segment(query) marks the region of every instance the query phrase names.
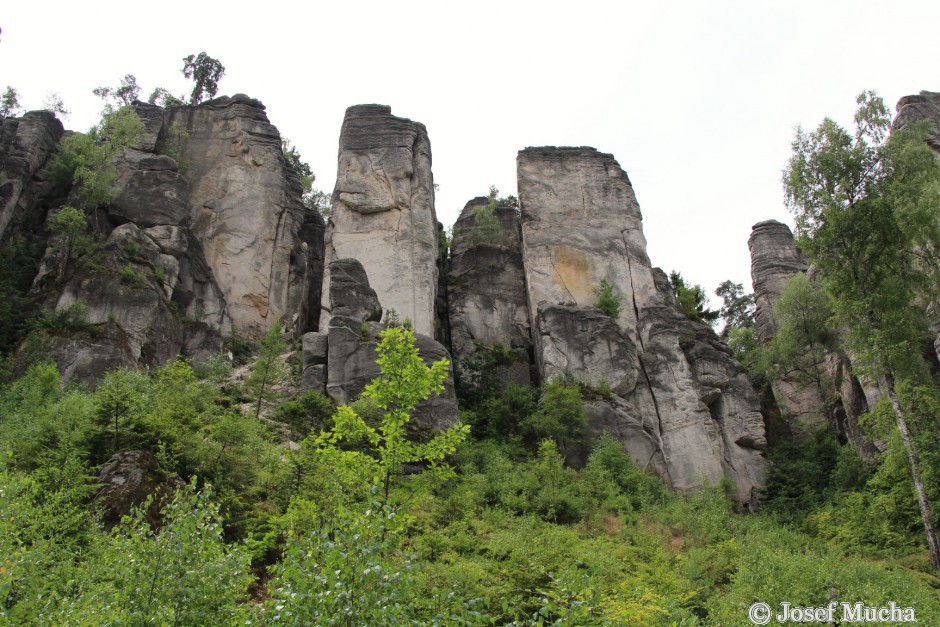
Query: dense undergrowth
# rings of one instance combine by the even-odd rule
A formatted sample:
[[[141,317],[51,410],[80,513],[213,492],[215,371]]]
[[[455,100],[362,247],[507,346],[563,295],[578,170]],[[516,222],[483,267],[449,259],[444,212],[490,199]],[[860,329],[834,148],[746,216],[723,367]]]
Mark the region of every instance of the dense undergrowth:
[[[374,389],[345,413],[333,414],[323,397],[267,398],[264,418],[257,421],[251,396],[218,370],[176,362],[152,374],[113,371],[95,391],[62,386],[55,366],[40,362],[0,391],[0,622],[7,624],[382,624],[747,625],[747,608],[756,601],[818,607],[836,601],[915,608],[920,624],[940,624],[940,579],[931,574],[918,532],[916,505],[900,465],[889,459],[874,472],[824,433],[804,447],[774,450],[767,504],[759,514],[735,514],[722,485],[687,495],[670,493],[659,479],[639,469],[612,437],[586,442],[576,400],[596,392],[562,380],[535,391],[494,383],[473,388],[464,416],[475,432],[444,459],[430,459],[446,442],[420,450],[425,462],[381,465],[397,449]],[[96,503],[95,472],[115,452],[142,449],[154,452],[164,473],[185,479],[175,498],[164,500],[160,525],[153,527],[144,507],[107,533]],[[590,451],[576,470],[565,463],[564,449]],[[278,441],[286,427],[301,444],[292,450]]]

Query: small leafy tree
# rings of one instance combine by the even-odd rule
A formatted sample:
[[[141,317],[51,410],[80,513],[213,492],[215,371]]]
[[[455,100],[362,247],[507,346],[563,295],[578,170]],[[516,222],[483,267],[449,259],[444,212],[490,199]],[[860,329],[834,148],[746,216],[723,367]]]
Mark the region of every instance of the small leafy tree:
[[[16,89],[8,85],[0,98],[0,116],[5,117],[14,117],[21,113],[22,109],[19,102],[19,95]]]
[[[444,358],[427,367],[420,356],[413,331],[403,327],[390,327],[382,332],[376,348],[381,375],[367,385],[362,397],[373,401],[382,412],[378,426],[372,426],[349,405],[340,406],[334,416],[334,427],[320,434],[316,442],[321,451],[338,461],[354,465],[361,464],[370,480],[382,490],[384,503],[388,503],[389,489],[404,464],[427,464],[431,472],[446,476],[453,471],[443,462],[469,434],[469,426],[459,424],[439,433],[425,443],[415,442],[407,437],[406,427],[416,406],[431,395],[441,391],[448,373],[449,362]],[[375,453],[375,458],[361,451],[342,450],[338,447],[342,442],[352,443],[366,441]]]
[[[112,102],[119,108],[123,106],[128,106],[138,99],[141,89],[137,82],[136,77],[132,74],[127,74],[121,79],[119,87],[113,87],[101,86],[94,89],[93,93],[105,101],[108,107],[112,106]]]
[[[43,109],[63,118],[68,118],[71,112],[66,107],[61,97],[56,91],[47,95],[43,102]]]
[[[610,317],[614,319],[618,318],[620,314],[622,298],[621,295],[614,293],[614,286],[609,280],[603,279],[598,285],[594,287],[594,292],[598,299],[594,306],[601,310]]]
[[[48,223],[50,231],[61,241],[60,252],[62,259],[58,274],[59,278],[64,278],[68,266],[74,254],[84,252],[91,241],[88,231],[89,227],[88,220],[84,212],[74,207],[65,205],[49,218]]]
[[[720,315],[719,311],[712,310],[707,307],[708,303],[704,289],[699,285],[687,285],[680,273],[672,270],[669,277],[673,288],[673,292],[683,313],[692,320],[713,325]]]
[[[166,89],[162,87],[156,87],[151,93],[147,101],[147,103],[168,108],[173,107],[179,107],[184,105],[182,98],[174,95]]]
[[[722,339],[726,339],[733,329],[752,327],[754,323],[755,302],[753,294],[746,294],[742,284],[726,280],[715,290],[715,294],[721,298],[723,302],[719,312],[720,317],[726,322],[721,334]]]
[[[226,70],[220,61],[209,56],[205,52],[201,52],[197,55],[189,55],[183,59],[184,65],[181,71],[185,77],[195,82],[190,98],[190,104],[194,105],[203,101],[206,97],[213,98],[218,90],[218,82]]]
[[[245,384],[257,399],[255,418],[260,417],[262,401],[270,395],[270,387],[283,381],[287,376],[288,370],[281,356],[287,349],[287,345],[282,335],[280,321],[276,320],[266,334],[260,345],[260,353],[258,359],[251,365],[251,372]]]

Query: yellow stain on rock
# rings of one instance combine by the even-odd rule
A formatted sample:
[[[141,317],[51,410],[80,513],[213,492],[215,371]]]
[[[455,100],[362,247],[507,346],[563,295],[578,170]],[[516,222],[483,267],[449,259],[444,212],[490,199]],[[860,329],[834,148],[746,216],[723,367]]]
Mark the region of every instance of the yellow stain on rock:
[[[565,300],[572,299],[576,304],[585,305],[594,303],[595,297],[593,290],[595,270],[594,261],[589,255],[578,249],[565,246],[550,246],[550,254],[554,271],[553,281],[562,293]]]
[[[244,296],[245,299],[249,301],[251,305],[255,307],[259,312],[262,318],[266,318],[269,310],[269,302],[267,298],[263,296],[249,293]]]

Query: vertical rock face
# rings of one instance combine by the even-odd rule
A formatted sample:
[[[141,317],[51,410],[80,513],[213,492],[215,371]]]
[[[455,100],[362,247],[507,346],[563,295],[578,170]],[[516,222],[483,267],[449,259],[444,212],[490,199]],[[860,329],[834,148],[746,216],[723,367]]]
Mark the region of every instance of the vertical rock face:
[[[457,363],[472,356],[479,346],[504,345],[509,351],[511,358],[501,377],[523,385],[530,384],[530,361],[531,339],[522,251],[520,216],[515,208],[507,206],[494,207],[493,216],[495,220],[487,231],[476,224],[475,211],[485,211],[489,204],[489,198],[481,197],[469,201],[454,225],[449,275],[449,315],[452,352]]]
[[[167,111],[159,140],[172,151],[178,145],[178,158],[189,185],[186,203],[190,231],[199,243],[204,260],[213,277],[210,286],[194,286],[193,301],[187,306],[222,328],[242,335],[261,336],[278,318],[297,334],[317,325],[307,325],[307,319],[316,320],[319,312],[310,310],[310,289],[316,291],[323,265],[317,226],[304,214],[299,179],[290,172],[282,155],[280,134],[268,120],[261,103],[242,95],[214,99],[199,106]]]
[[[640,211],[630,180],[613,157],[590,148],[543,148],[524,149],[518,156],[518,180],[522,217],[523,253],[531,324],[534,332],[536,363],[543,379],[568,371],[592,386],[608,385],[614,392],[613,400],[587,403],[590,430],[594,432],[608,431],[623,439],[625,448],[641,465],[653,467],[677,489],[690,489],[728,477],[735,482],[739,503],[753,502],[765,478],[766,462],[761,451],[766,445],[758,398],[742,370],[707,326],[690,321],[678,311],[664,272],[652,268],[647,256]],[[618,317],[612,320],[596,308],[595,288],[605,279],[622,301]]]
[[[909,124],[924,120],[928,121],[931,127],[927,139],[928,145],[935,151],[940,152],[940,93],[936,92],[922,91],[917,95],[911,95],[901,98],[896,107],[897,115],[892,126],[896,130],[903,128]]]
[[[777,327],[773,317],[773,305],[778,299],[790,277],[799,272],[806,272],[808,265],[806,258],[795,246],[793,234],[787,225],[774,220],[770,220],[754,224],[748,243],[751,259],[751,272],[756,311],[755,320],[755,328],[758,339],[763,343],[767,343],[775,334]]]
[[[44,190],[43,182],[35,179],[49,162],[63,134],[62,124],[48,111],[27,112],[22,118],[0,119],[0,196],[0,241],[5,240],[12,225],[28,222],[30,217],[41,221],[41,217],[30,216],[38,197]]]
[[[857,419],[869,409],[865,393],[853,372],[849,357],[843,350],[829,354],[818,378],[809,381],[790,375],[772,383],[771,388],[777,404],[793,434],[799,441],[813,430],[828,424],[838,436],[850,441],[864,459],[872,459],[877,452],[860,427]],[[796,247],[790,227],[772,220],[754,224],[748,243],[751,256],[751,273],[756,306],[755,327],[758,339],[765,345],[772,340],[777,330],[773,309],[790,277],[808,269],[806,258]],[[825,390],[820,381],[831,382]]]
[[[385,327],[380,321],[383,310],[362,264],[354,259],[340,259],[332,262],[329,267],[330,284],[326,290],[333,315],[323,331],[303,335],[303,372],[302,385],[305,390],[318,390],[327,394],[338,404],[350,402],[358,398],[368,383],[380,375],[376,350],[380,333]],[[456,424],[459,418],[452,374],[447,378],[443,392],[419,404],[408,427],[414,435],[421,437]],[[417,347],[422,358],[427,365],[444,358],[449,359],[449,355],[443,346],[428,336],[416,333]]]
[[[326,264],[340,258],[354,258],[362,263],[384,307],[395,310],[400,319],[411,319],[416,332],[433,337],[435,333],[435,302],[437,291],[438,228],[435,212],[430,144],[424,125],[391,115],[390,107],[378,105],[361,105],[348,108],[341,130],[337,176],[331,218],[326,234]],[[324,293],[321,323],[329,319],[329,300]],[[327,269],[323,285],[330,283]]]
[[[95,225],[106,241],[95,246],[89,262],[76,262],[65,272],[57,245],[52,241],[33,289],[56,312],[83,311],[84,330],[51,338],[51,351],[66,377],[91,384],[114,366],[157,367],[181,353],[198,361],[222,349],[222,335],[234,334],[257,339],[279,319],[295,335],[317,327],[319,312],[323,222],[319,215],[303,211],[300,182],[283,157],[278,132],[268,121],[261,103],[242,95],[214,99],[201,105],[167,110],[150,105],[135,104],[145,130],[135,145],[116,156],[115,199],[96,214]]]

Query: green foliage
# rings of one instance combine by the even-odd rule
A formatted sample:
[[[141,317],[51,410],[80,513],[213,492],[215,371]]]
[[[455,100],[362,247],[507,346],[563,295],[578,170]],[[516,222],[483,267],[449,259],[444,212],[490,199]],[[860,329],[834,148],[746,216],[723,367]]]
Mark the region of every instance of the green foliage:
[[[417,404],[443,389],[443,382],[447,376],[449,363],[445,358],[427,367],[419,355],[414,334],[409,328],[390,327],[382,332],[376,348],[381,375],[366,386],[362,396],[373,401],[382,412],[379,426],[370,426],[349,404],[339,407],[335,414],[332,430],[322,432],[316,441],[319,449],[338,464],[360,466],[373,485],[381,486],[383,490],[383,503],[387,501],[392,482],[405,464],[425,463],[429,471],[439,476],[448,476],[451,468],[443,462],[453,453],[469,432],[469,427],[459,424],[437,434],[425,443],[415,442],[407,437],[406,427]],[[353,450],[344,450],[337,447],[342,442],[366,442],[374,452],[375,457]]]
[[[120,281],[125,284],[133,288],[140,289],[148,288],[149,284],[145,276],[136,270],[133,264],[128,263],[122,267],[119,273]]]
[[[396,511],[376,502],[372,508],[361,514],[348,512],[332,525],[289,539],[282,560],[273,570],[274,576],[268,585],[271,599],[266,603],[264,621],[269,624],[308,625],[345,625],[358,624],[381,625],[402,625],[416,622],[414,605],[417,601],[411,572],[412,560],[397,553],[400,543],[395,533],[388,532],[396,527]]]
[[[88,305],[82,301],[77,300],[54,311],[43,309],[33,323],[35,328],[44,329],[55,332],[78,331],[92,331],[95,327],[88,323]]]
[[[143,124],[132,107],[122,107],[115,111],[106,111],[100,123],[86,134],[77,133],[69,135],[63,140],[50,168],[50,179],[59,186],[66,189],[72,185],[77,187],[76,198],[79,209],[89,211],[108,204],[119,191],[113,187],[117,172],[112,158],[125,148],[134,144],[144,129]]]
[[[832,329],[832,305],[829,296],[819,283],[808,279],[805,274],[799,273],[790,278],[774,307],[774,317],[777,324],[777,330],[763,357],[764,370],[769,379],[776,380],[785,377],[804,382],[813,382],[825,391],[832,391],[832,384],[824,367],[828,354],[836,348],[838,336]]]
[[[176,108],[184,106],[183,98],[174,95],[166,89],[162,87],[157,87],[150,93],[147,103],[168,108]]]
[[[131,105],[138,98],[141,88],[138,86],[136,77],[131,74],[127,74],[121,80],[119,86],[113,88],[104,86],[93,89],[93,94],[103,99],[109,108],[116,107],[118,108]]]
[[[692,320],[713,325],[720,315],[720,311],[715,311],[708,308],[708,300],[704,289],[698,285],[687,285],[679,272],[673,270],[669,276],[673,291],[682,312]]]
[[[225,69],[221,62],[209,56],[203,51],[196,55],[189,55],[183,59],[184,65],[181,71],[185,77],[194,81],[194,86],[190,96],[190,104],[194,105],[203,101],[207,97],[214,98],[218,90],[218,82],[224,74]]]
[[[0,98],[0,117],[17,117],[22,111],[19,100],[19,95],[16,89],[8,85]]]
[[[31,286],[34,272],[34,259],[38,256],[39,248],[37,244],[22,236],[15,236],[8,239],[0,249],[0,354],[4,353],[18,343],[27,329],[30,310],[26,296]]]
[[[598,286],[594,286],[594,292],[598,299],[594,306],[601,310],[611,318],[616,319],[619,317],[621,308],[622,296],[614,293],[614,287],[612,283],[606,279],[603,279]]]
[[[146,507],[138,508],[87,561],[85,575],[77,584],[79,589],[60,607],[54,623],[91,622],[98,624],[244,624],[248,618],[248,609],[245,604],[247,589],[253,578],[248,570],[250,558],[245,548],[224,543],[218,505],[214,504],[209,489],[198,491],[194,481],[178,491],[174,500],[162,509],[163,525],[155,531],[146,521]]]
[[[313,430],[319,430],[324,428],[335,409],[332,401],[321,392],[312,389],[295,400],[288,400],[279,405],[272,416],[273,420],[289,425],[294,432],[299,435],[298,439],[305,437]]]
[[[67,110],[62,99],[58,93],[52,93],[47,95],[43,102],[43,109],[61,118],[66,118],[70,115],[70,111]]]
[[[47,223],[49,230],[58,242],[57,248],[61,258],[58,274],[60,279],[64,278],[74,256],[82,256],[92,251],[94,241],[88,232],[89,224],[84,211],[71,206],[64,205],[48,218]]]
[[[281,356],[287,349],[287,344],[282,335],[280,320],[275,320],[260,343],[258,359],[252,364],[250,374],[244,384],[256,401],[255,418],[260,417],[262,403],[264,399],[272,397],[270,390],[271,387],[283,381],[288,376],[288,369]]]
[[[579,386],[569,384],[558,377],[543,386],[537,410],[524,419],[521,425],[522,434],[531,443],[547,438],[552,440],[568,460],[581,452],[585,444],[587,424],[581,392]]]
[[[723,303],[719,313],[725,324],[721,333],[721,338],[726,339],[733,330],[754,327],[755,303],[753,294],[745,294],[743,285],[726,279],[715,291],[715,295],[722,298]]]

